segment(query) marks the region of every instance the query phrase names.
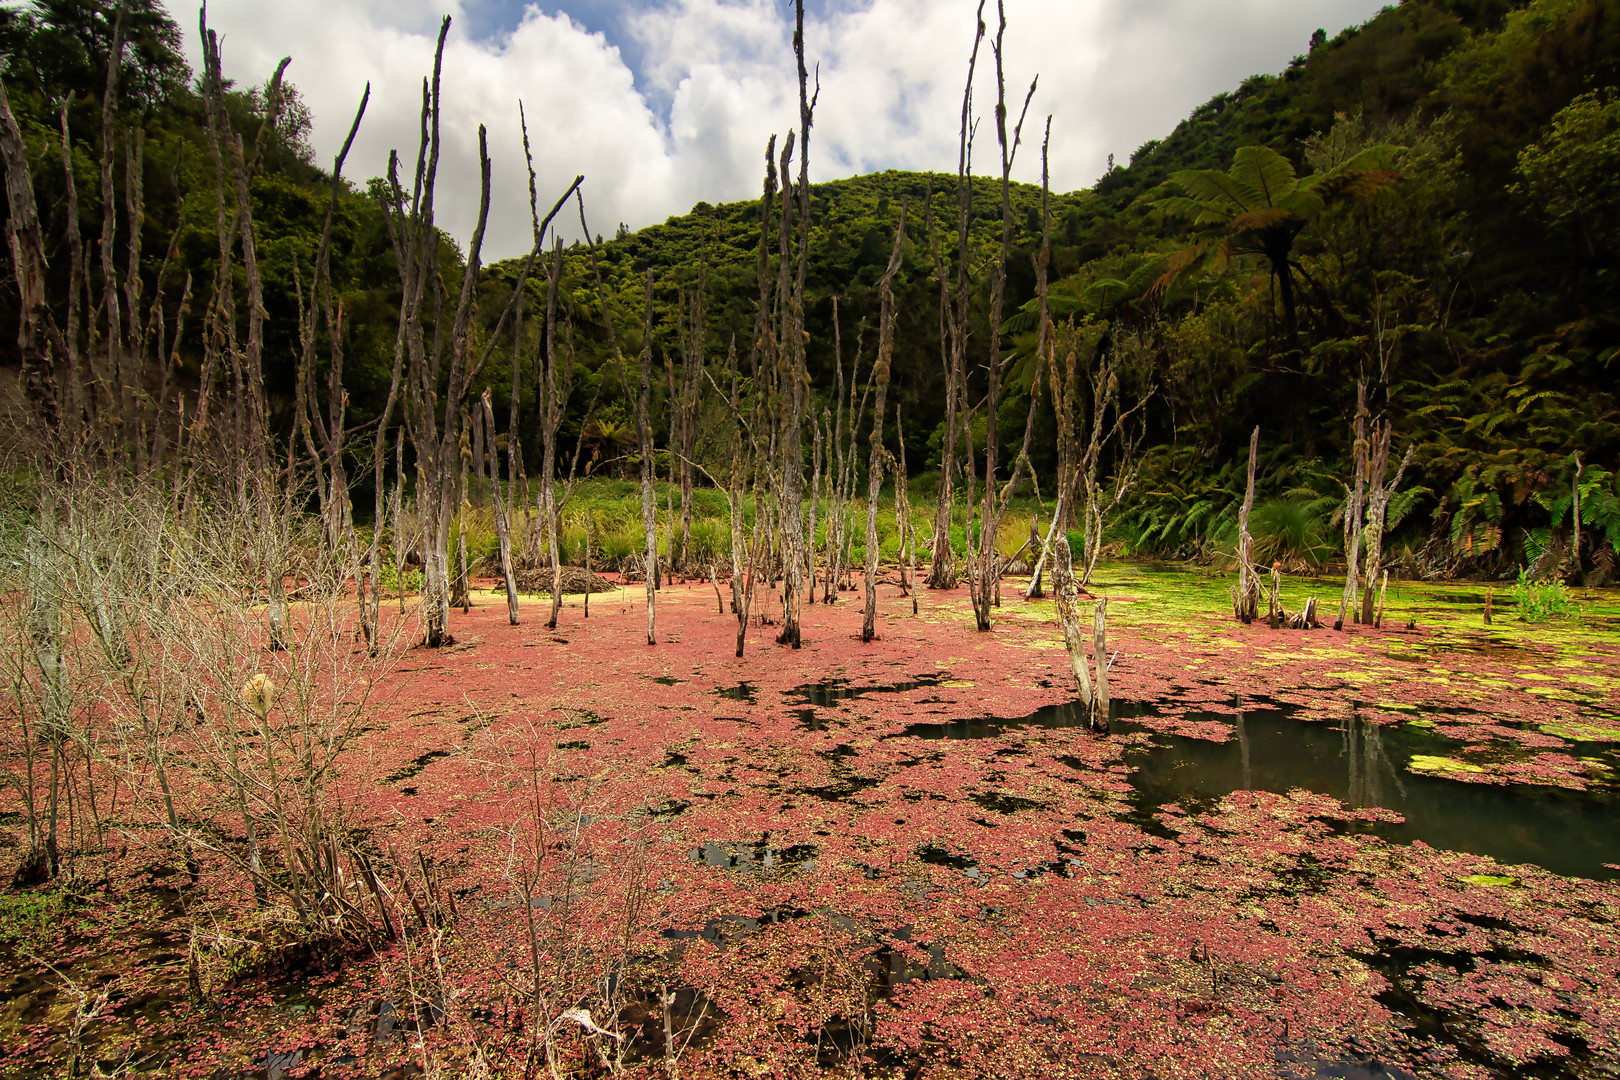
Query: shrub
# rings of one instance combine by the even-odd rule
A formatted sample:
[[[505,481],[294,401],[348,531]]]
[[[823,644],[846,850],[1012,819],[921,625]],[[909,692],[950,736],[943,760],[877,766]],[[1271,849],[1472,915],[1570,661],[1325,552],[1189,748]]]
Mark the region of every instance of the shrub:
[[[1554,617],[1566,617],[1574,614],[1576,607],[1574,599],[1561,581],[1556,579],[1535,581],[1530,578],[1526,569],[1521,567],[1514,589],[1520,620],[1531,623],[1538,623]]]
[[[1263,565],[1278,561],[1293,569],[1318,567],[1334,552],[1329,525],[1332,513],[1340,505],[1337,499],[1296,491],[1279,499],[1269,500],[1256,506],[1249,519],[1250,534],[1253,539],[1252,557],[1255,563]]]

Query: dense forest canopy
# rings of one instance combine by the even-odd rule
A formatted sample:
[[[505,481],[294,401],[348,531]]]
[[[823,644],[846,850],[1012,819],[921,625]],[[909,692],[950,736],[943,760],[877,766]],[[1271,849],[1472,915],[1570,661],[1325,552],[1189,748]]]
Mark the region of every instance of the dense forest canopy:
[[[1616,396],[1620,6],[1615,0],[1409,0],[1330,40],[1318,34],[1282,74],[1256,76],[1208,102],[1085,191],[1051,196],[1050,308],[1062,348],[1117,362],[1124,382],[1148,400],[1136,482],[1110,535],[1128,551],[1205,555],[1228,542],[1252,428],[1261,425],[1260,501],[1293,530],[1297,554],[1332,549],[1350,468],[1358,380],[1415,456],[1390,511],[1395,553],[1412,572],[1504,574],[1566,558],[1576,512],[1586,533],[1572,571],[1608,578],[1620,533],[1620,396]],[[219,268],[215,156],[202,84],[179,55],[179,31],[155,0],[126,2],[115,100],[104,101],[117,9],[109,0],[41,0],[0,11],[0,62],[35,189],[49,302],[65,321],[75,242],[93,270],[80,314],[89,356],[105,346],[97,323],[104,251],[135,252],[125,307],[141,311],[152,381],[163,364],[150,330],[170,327],[177,403],[198,394],[205,321],[200,316]],[[746,355],[759,299],[759,201],[713,206],[563,252],[556,296],[561,332],[544,335],[545,274],[531,272],[520,347],[493,349],[471,393],[487,388],[501,417],[516,385],[521,429],[535,431],[544,350],[560,350],[569,385],[558,447],[591,428],[590,469],[621,471],[636,459],[627,430],[635,405],[627,366],[650,326],[655,363],[695,351],[680,316],[700,286],[706,298],[696,353],[716,368],[733,341]],[[902,206],[909,217],[893,287],[895,319],[890,393],[914,475],[939,470],[944,409],[940,277],[955,278],[956,177],[888,172],[813,186],[802,316],[812,419],[831,406],[838,372],[859,381],[872,369],[883,276]],[[264,304],[263,373],[272,428],[292,440],[299,400],[300,313],[311,300],[332,180],[307,143],[310,119],[292,86],[222,87],[228,120],[254,158],[249,190]],[[337,184],[330,238],[329,288],[339,306],[349,424],[361,429],[384,409],[396,343],[402,289],[379,179]],[[1007,391],[991,403],[1002,446],[1019,445],[1034,374],[1041,189],[1013,184],[1005,310]],[[990,273],[1001,238],[1000,180],[975,177],[968,248],[971,341],[989,341]],[[449,332],[467,239],[438,234],[438,281],[422,312],[429,340]],[[523,267],[517,260],[488,267],[476,280],[470,333],[491,336]],[[1037,406],[1030,459],[1048,491],[1059,424],[1048,399]],[[23,362],[12,343],[23,312],[10,260],[0,317],[7,369]],[[651,406],[665,441],[671,388],[654,379]],[[352,444],[358,489],[369,482],[369,436]],[[725,439],[706,435],[696,445],[711,463],[725,456]],[[539,439],[523,439],[528,475],[540,475]],[[712,401],[699,425],[710,434],[728,421]],[[969,402],[987,391],[983,365],[969,374]],[[329,393],[324,366],[310,379],[321,411]],[[377,173],[381,163],[348,163],[349,178]],[[240,261],[231,269],[239,296],[248,288]],[[772,280],[780,270],[774,245],[763,263]]]

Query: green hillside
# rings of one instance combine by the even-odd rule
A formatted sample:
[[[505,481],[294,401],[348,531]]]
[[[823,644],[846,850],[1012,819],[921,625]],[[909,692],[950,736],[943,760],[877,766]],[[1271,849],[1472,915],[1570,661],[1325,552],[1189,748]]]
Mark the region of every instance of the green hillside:
[[[1511,574],[1569,535],[1578,455],[1587,537],[1581,568],[1606,577],[1620,528],[1616,267],[1620,222],[1620,3],[1615,0],[1409,0],[1330,40],[1317,36],[1283,73],[1257,76],[1206,103],[1086,191],[1052,195],[1052,308],[1082,363],[1128,351],[1134,386],[1153,390],[1141,473],[1115,536],[1129,551],[1210,552],[1230,526],[1251,427],[1262,426],[1261,497],[1328,548],[1338,543],[1330,509],[1343,498],[1358,377],[1372,385],[1372,412],[1394,421],[1398,448],[1417,447],[1392,518],[1412,572]],[[898,315],[893,388],[914,473],[936,464],[942,397],[939,292],[929,228],[954,279],[955,176],[889,172],[814,186],[806,297],[807,367],[819,414],[836,384],[832,307],[838,297],[842,367],[871,367],[879,277],[903,204],[909,212],[907,250],[895,287]],[[567,446],[588,419],[623,424],[629,404],[610,338],[630,357],[640,346],[645,275],[653,274],[655,358],[680,360],[679,303],[705,282],[705,355],[715,373],[733,339],[747,364],[757,300],[758,200],[711,206],[605,241],[598,251],[608,297],[599,296],[586,246],[567,251],[559,302],[576,378],[562,429]],[[203,309],[218,257],[213,159],[198,91],[178,51],[178,32],[154,0],[130,4],[132,51],[113,112],[143,136],[113,147],[115,248],[127,246],[133,211],[127,181],[132,162],[142,167],[140,300],[173,328],[189,274],[191,311],[177,350],[179,381],[195,395]],[[5,79],[35,181],[54,303],[64,307],[71,256],[60,128],[65,115],[81,242],[92,282],[100,280],[102,105],[110,16],[99,6],[45,2],[0,10]],[[227,96],[233,125],[261,149],[251,194],[265,283],[265,377],[275,427],[292,434],[299,293],[309,284],[330,181],[307,147],[309,116],[293,92],[273,127],[265,129],[266,89],[233,87]],[[386,390],[399,310],[399,278],[375,186],[340,188],[334,229],[332,287],[344,306],[344,382],[356,424],[376,416]],[[1262,230],[1257,217],[1190,218],[1184,200],[1249,146],[1278,151],[1278,182],[1314,192],[1310,210]],[[995,411],[1004,444],[1017,445],[1026,413],[1041,192],[1016,184],[1008,291],[1012,389]],[[975,296],[970,397],[982,393],[990,260],[999,239],[999,184],[975,179],[969,261]],[[523,425],[532,429],[543,282],[531,279],[528,335],[516,358]],[[487,334],[519,270],[512,261],[489,268],[479,287],[475,334]],[[513,387],[511,350],[502,343],[481,376],[503,411]],[[464,238],[441,238],[439,265],[448,320]],[[1056,420],[1044,406],[1031,453],[1038,469],[1052,468]],[[18,297],[0,289],[0,327],[18,324]],[[1261,234],[1282,245],[1280,257],[1260,251]],[[424,316],[435,333],[440,303],[427,303]]]

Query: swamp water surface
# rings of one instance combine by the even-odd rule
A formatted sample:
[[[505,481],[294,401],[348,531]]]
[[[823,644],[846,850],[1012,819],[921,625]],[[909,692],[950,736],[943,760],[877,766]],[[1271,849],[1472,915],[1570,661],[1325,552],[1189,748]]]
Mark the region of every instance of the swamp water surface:
[[[1484,855],[1506,864],[1530,863],[1559,874],[1606,880],[1620,878],[1620,796],[1612,784],[1594,785],[1585,792],[1538,785],[1470,782],[1410,771],[1414,758],[1450,758],[1460,750],[1460,743],[1413,724],[1379,724],[1357,719],[1335,724],[1297,719],[1292,708],[1275,703],[1240,713],[1183,712],[1184,721],[1222,723],[1232,734],[1223,742],[1157,732],[1146,720],[1160,713],[1154,704],[1115,701],[1110,728],[1115,733],[1146,732],[1152,741],[1127,752],[1137,818],[1162,831],[1152,816],[1163,805],[1176,804],[1192,814],[1208,808],[1231,791],[1254,790],[1282,793],[1298,788],[1332,796],[1352,808],[1380,807],[1404,816],[1404,823],[1360,822],[1354,827],[1400,844],[1421,841],[1435,847]],[[1022,718],[910,724],[899,735],[933,739],[996,738],[1013,729],[1077,727],[1085,724],[1085,712],[1072,703],[1044,708]],[[801,688],[796,692],[813,704],[829,704],[850,694],[837,684]],[[1613,750],[1608,745],[1575,744],[1612,764]],[[918,682],[862,689],[866,693],[916,688]],[[1523,749],[1494,743],[1491,753],[1524,755]]]

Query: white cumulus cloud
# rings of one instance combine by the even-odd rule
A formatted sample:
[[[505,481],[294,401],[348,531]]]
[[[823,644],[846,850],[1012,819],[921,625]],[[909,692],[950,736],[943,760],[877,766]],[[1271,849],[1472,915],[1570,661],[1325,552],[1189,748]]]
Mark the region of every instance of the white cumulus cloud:
[[[610,234],[620,220],[634,228],[686,210],[697,200],[718,202],[751,197],[759,188],[766,139],[797,124],[797,90],[791,50],[791,6],[780,0],[551,0],[516,8],[498,32],[473,39],[465,0],[213,0],[208,21],[222,35],[225,75],[243,85],[261,83],[284,54],[294,57],[288,74],[314,113],[313,143],[326,165],[340,144],[367,81],[373,96],[345,173],[358,181],[384,174],[390,148],[399,150],[406,173],[414,161],[422,79],[430,72],[440,17],[454,17],[445,57],[439,222],[463,240],[470,236],[478,207],[477,129],[486,124],[494,170],[486,258],[520,255],[530,244],[528,196],[518,119],[520,99],[528,119],[543,212],[578,172],[584,174],[592,230]],[[1168,133],[1194,106],[1252,73],[1279,71],[1320,25],[1331,33],[1376,14],[1378,0],[1008,0],[1005,61],[1010,107],[1016,111],[1033,75],[1040,79],[1014,175],[1039,179],[1039,130],[1052,113],[1052,179],[1059,191],[1090,185],[1113,152],[1122,163],[1139,144]],[[962,90],[973,33],[974,0],[842,0],[815,6],[806,28],[808,60],[822,87],[811,144],[812,178],[829,179],[885,168],[955,170]],[[993,127],[994,61],[987,37],[975,86],[975,113],[983,118],[975,150],[976,172],[999,171]],[[195,14],[170,8],[187,32],[188,59],[201,68]],[[590,29],[566,10],[587,2],[618,37]],[[985,14],[995,33],[993,1]],[[578,232],[570,215],[564,235]]]

